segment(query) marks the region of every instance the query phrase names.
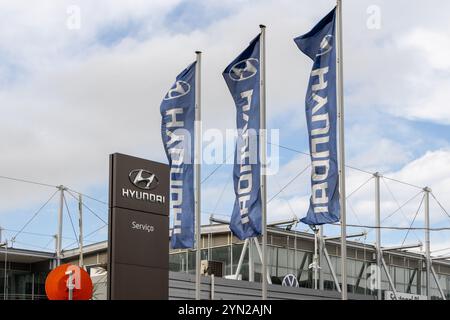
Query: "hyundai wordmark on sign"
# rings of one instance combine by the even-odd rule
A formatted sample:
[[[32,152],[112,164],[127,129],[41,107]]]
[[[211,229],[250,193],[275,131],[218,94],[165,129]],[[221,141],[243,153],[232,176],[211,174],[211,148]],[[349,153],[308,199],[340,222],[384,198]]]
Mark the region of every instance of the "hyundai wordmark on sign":
[[[168,251],[169,229],[169,167],[164,164],[117,153],[110,156],[110,197],[108,251],[108,299],[168,299]]]
[[[308,33],[294,39],[299,49],[314,61],[306,97],[306,112],[312,167],[312,173],[311,177],[312,191],[309,209],[306,216],[301,221],[309,225],[319,225],[337,222],[340,218],[337,151],[336,134],[337,130],[336,71],[335,28],[335,8],[325,17]]]
[[[234,187],[236,197],[230,224],[230,229],[240,240],[260,235],[262,230],[261,209],[260,175],[261,169],[259,154],[260,105],[260,74],[259,70],[260,62],[260,34],[250,44],[223,72],[223,76],[235,103],[236,109],[238,136],[236,147],[233,173]]]
[[[173,229],[171,239],[171,247],[175,249],[180,248],[193,248],[194,244],[194,224],[195,218],[194,209],[194,150],[195,106],[195,71],[196,61],[178,75],[175,82],[162,101],[160,108],[162,119],[161,129],[162,139],[170,168],[170,199],[173,217]]]

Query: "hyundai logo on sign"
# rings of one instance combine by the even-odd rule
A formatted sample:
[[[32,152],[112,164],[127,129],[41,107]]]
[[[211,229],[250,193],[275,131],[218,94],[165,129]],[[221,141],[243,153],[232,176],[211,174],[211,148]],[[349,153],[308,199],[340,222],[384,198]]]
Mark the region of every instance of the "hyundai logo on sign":
[[[164,98],[164,100],[169,100],[178,98],[183,96],[189,93],[190,91],[190,84],[184,81],[178,80],[180,81],[176,81],[176,82],[170,90],[169,90]]]
[[[299,287],[299,284],[297,279],[295,275],[291,274],[289,274],[285,276],[282,281],[282,286],[293,287]]]
[[[257,71],[257,67],[259,62],[257,59],[253,58],[248,58],[250,59],[243,60],[233,65],[230,71],[229,76],[232,80],[236,81],[240,81],[248,79],[256,75]]]
[[[159,185],[159,181],[155,174],[143,169],[134,169],[136,170],[132,170],[129,174],[129,178],[132,183],[132,184],[141,189],[147,190],[151,190],[156,188]]]
[[[319,51],[316,56],[317,57],[321,56],[326,54],[332,50],[333,46],[332,47],[333,36],[329,34],[330,35],[326,35],[322,40],[320,44],[320,48]]]

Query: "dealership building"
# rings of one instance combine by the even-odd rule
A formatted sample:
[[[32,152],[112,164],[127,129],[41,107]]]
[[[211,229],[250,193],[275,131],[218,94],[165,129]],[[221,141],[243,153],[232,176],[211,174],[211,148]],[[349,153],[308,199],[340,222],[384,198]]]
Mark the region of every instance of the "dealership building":
[[[315,274],[314,265],[314,234],[294,231],[284,227],[268,227],[267,249],[268,269],[270,280],[268,295],[269,299],[340,299],[339,289],[341,276],[340,249],[340,240],[336,238],[326,238],[320,251],[320,266]],[[201,254],[202,264],[202,299],[261,299],[261,266],[257,242],[243,242],[231,234],[228,225],[219,223],[202,226]],[[396,249],[382,250],[386,267],[381,270],[381,289],[379,293],[374,283],[374,272],[376,264],[376,251],[374,245],[353,241],[347,241],[348,289],[349,299],[392,299],[395,291],[397,299],[426,299],[426,277],[425,258],[421,253]],[[0,299],[45,299],[45,279],[50,270],[56,266],[56,257],[54,253],[34,251],[14,248],[0,248]],[[169,257],[169,299],[195,299],[195,251],[187,250],[171,250]],[[90,245],[83,248],[83,258],[84,266],[91,275],[94,285],[94,299],[106,299],[108,255],[107,241]],[[439,282],[438,287],[434,277],[430,277],[431,285],[430,299],[450,299],[450,261],[442,260],[433,260],[433,269]],[[79,248],[62,252],[62,263],[78,264],[80,253]],[[389,272],[389,276],[385,273],[386,268]]]

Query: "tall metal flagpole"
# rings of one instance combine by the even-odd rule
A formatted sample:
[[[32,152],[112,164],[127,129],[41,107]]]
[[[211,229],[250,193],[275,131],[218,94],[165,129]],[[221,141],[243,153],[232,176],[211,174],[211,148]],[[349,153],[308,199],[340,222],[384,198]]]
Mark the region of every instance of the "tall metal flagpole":
[[[338,115],[339,139],[339,170],[340,200],[341,232],[341,267],[342,273],[341,296],[343,300],[347,300],[347,265],[346,228],[346,205],[345,198],[346,200],[345,185],[345,156],[344,133],[344,101],[343,78],[343,46],[342,13],[342,0],[337,0],[337,13],[336,17],[337,21],[336,25],[337,51],[336,59],[337,65],[337,93]]]
[[[79,199],[78,203],[79,209],[79,267],[83,268],[84,265],[83,248],[83,204],[82,196],[80,193],[79,195]]]
[[[430,224],[429,201],[429,195],[431,191],[431,189],[427,187],[424,188],[425,196],[424,206],[425,208],[425,244],[426,266],[426,291],[427,299],[430,300],[431,298],[431,284],[430,280],[431,268],[431,263],[432,261],[430,255]]]
[[[380,197],[380,180],[381,174],[377,172],[374,174],[375,182],[375,205],[376,225],[377,229],[376,230],[376,262],[377,267],[376,272],[376,283],[377,297],[380,301],[382,297],[381,280],[382,261],[381,240],[381,221],[380,202],[381,204]]]
[[[195,166],[195,215],[196,243],[196,270],[195,293],[196,300],[201,300],[201,276],[200,272],[201,264],[201,178],[201,158],[202,160],[201,151],[201,85],[201,51],[196,51],[195,93]]]
[[[318,288],[318,277],[319,279],[318,270],[318,236],[319,230],[320,229],[316,228],[314,230],[314,250],[313,261],[312,265],[314,269],[314,289],[317,290]]]
[[[262,207],[262,270],[261,274],[262,282],[262,299],[267,300],[267,258],[266,254],[267,240],[267,204],[266,181],[266,103],[266,96],[265,49],[265,25],[260,24],[261,31],[260,44],[260,128],[261,132],[260,136],[261,160],[261,173],[260,184]]]
[[[7,300],[8,290],[8,276],[7,269],[8,263],[7,265],[8,253],[8,244],[6,240],[4,246],[5,250],[5,254],[4,269],[4,293],[3,291],[4,296],[4,300]]]
[[[63,217],[64,197],[64,193],[65,187],[61,185],[57,188],[60,190],[60,200],[58,216],[58,222],[57,237],[56,250],[57,266],[61,265],[62,251],[62,243],[63,223]]]
[[[325,244],[323,240],[324,234],[324,226],[322,225],[320,226],[319,227],[319,274],[319,289],[323,291],[324,289],[324,274],[323,267],[325,264],[324,250]]]

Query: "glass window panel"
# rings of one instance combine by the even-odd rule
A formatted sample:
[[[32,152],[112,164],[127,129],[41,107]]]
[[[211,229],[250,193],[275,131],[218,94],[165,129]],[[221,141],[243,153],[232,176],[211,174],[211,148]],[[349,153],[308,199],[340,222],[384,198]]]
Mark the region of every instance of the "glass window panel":
[[[338,257],[334,256],[330,256],[330,261],[331,259],[332,264],[337,275],[341,276],[341,259]]]
[[[331,271],[329,266],[328,263],[325,258],[324,258],[322,262],[321,263],[321,267],[323,272],[327,274],[331,274]]]
[[[357,276],[356,265],[356,261],[351,259],[347,259],[347,273],[349,277],[355,277]]]
[[[297,270],[300,269],[301,266],[304,258],[305,258],[305,253],[301,251],[297,251],[296,253],[297,259],[297,263],[296,268]],[[305,264],[307,263],[306,261]]]
[[[270,246],[266,248],[269,250],[267,250],[268,258],[267,256],[268,265],[271,266],[276,267],[277,263],[276,250],[276,248]]]
[[[208,259],[208,249],[202,249],[201,252],[201,260],[210,260],[212,259]]]
[[[188,251],[188,272],[191,274],[195,274],[195,252],[193,251]]]
[[[361,261],[354,260],[355,264],[355,271],[354,276],[357,277],[359,276],[362,268],[363,268],[364,264],[362,261]],[[363,274],[364,276],[364,273]]]
[[[223,271],[224,271],[226,275],[231,274],[230,255],[230,250],[229,246],[223,246],[225,247],[220,247],[212,248],[211,251],[211,256],[209,260],[222,262],[223,264]]]
[[[278,267],[281,268],[286,268],[288,267],[287,258],[287,249],[282,248],[278,248]]]
[[[400,267],[395,267],[395,282],[398,284],[405,284],[406,280],[405,279],[405,269]]]
[[[170,254],[169,257],[169,270],[172,271],[177,272],[181,272],[185,271],[185,254],[183,253],[179,253],[175,254]]]
[[[284,278],[289,272],[288,273],[288,268],[278,268],[278,275],[280,278]]]
[[[294,260],[295,262],[295,251],[293,250],[288,250],[288,266],[291,270],[294,269],[295,269]]]
[[[243,246],[242,244],[235,244],[234,243],[232,252],[233,256],[233,271],[236,271],[236,269],[238,265],[242,250]],[[244,260],[245,263],[245,259],[248,257],[248,253],[246,253]]]

